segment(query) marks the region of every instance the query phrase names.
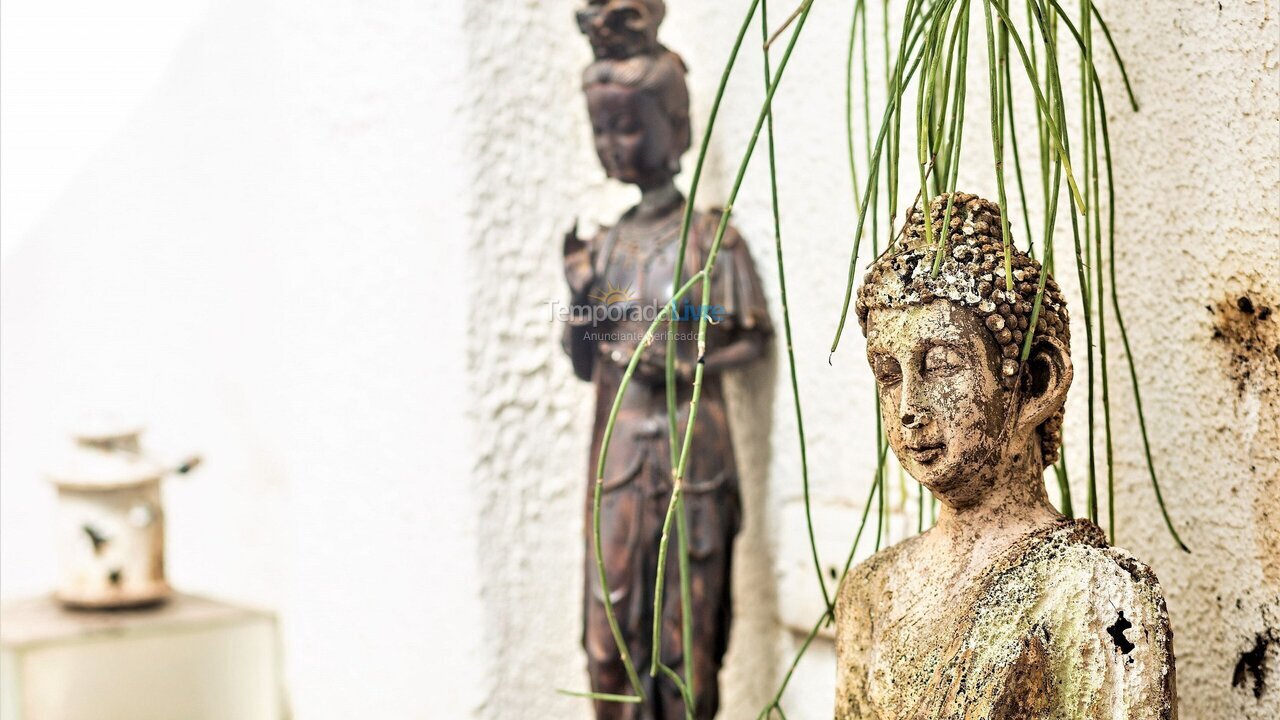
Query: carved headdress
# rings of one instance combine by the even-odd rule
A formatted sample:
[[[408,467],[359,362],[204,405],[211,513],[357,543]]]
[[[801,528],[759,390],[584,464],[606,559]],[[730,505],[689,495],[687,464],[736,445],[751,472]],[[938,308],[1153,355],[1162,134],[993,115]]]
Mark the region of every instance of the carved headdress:
[[[665,15],[665,3],[661,0],[587,0],[587,5],[577,12],[577,18],[580,29],[588,36],[595,56],[599,59],[623,59],[646,54],[655,54],[660,47],[657,38],[658,28]]]
[[[1011,253],[1012,289],[1006,288],[1000,210],[995,204],[971,194],[956,193],[948,232],[948,245],[937,275],[932,272],[938,246],[928,242],[923,213],[918,206],[909,210],[902,244],[892,246],[875,261],[858,292],[856,312],[865,334],[868,315],[871,309],[925,304],[942,299],[973,310],[984,324],[1000,350],[999,373],[1008,387],[1019,378],[1021,347],[1030,325],[1041,263],[1015,247]],[[1052,276],[1047,277],[1043,300],[1035,322],[1037,336],[1054,338],[1069,350],[1070,339],[1067,304]],[[1055,462],[1061,445],[1062,409],[1038,428],[1045,464]],[[948,196],[944,193],[928,204],[934,238],[940,238]]]
[[[587,6],[578,12],[579,26],[589,39],[596,58],[585,70],[583,76],[583,90],[590,90],[593,86],[614,84],[633,88],[653,97],[664,114],[670,120],[675,135],[674,156],[671,160],[673,173],[679,169],[679,158],[692,145],[689,118],[689,93],[686,81],[687,68],[681,56],[657,42],[657,30],[665,14],[664,0],[589,0]]]

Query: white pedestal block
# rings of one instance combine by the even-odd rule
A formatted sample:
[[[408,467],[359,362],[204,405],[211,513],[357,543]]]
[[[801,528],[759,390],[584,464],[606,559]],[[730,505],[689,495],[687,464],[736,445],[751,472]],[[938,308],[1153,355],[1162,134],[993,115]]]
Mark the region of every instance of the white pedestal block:
[[[285,717],[276,618],[270,613],[237,607],[197,597],[176,594],[165,604],[155,608],[96,612],[66,610],[49,597],[6,603],[0,610],[0,720],[278,720]]]

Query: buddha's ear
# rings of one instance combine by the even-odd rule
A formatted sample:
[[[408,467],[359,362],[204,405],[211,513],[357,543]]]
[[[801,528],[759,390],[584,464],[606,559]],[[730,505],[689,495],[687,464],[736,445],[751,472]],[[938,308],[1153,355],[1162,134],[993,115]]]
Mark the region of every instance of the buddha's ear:
[[[1022,400],[1021,405],[1021,420],[1024,425],[1037,426],[1050,418],[1064,403],[1073,375],[1072,362],[1067,348],[1055,337],[1042,336],[1034,339],[1030,356],[1024,369],[1021,385]]]

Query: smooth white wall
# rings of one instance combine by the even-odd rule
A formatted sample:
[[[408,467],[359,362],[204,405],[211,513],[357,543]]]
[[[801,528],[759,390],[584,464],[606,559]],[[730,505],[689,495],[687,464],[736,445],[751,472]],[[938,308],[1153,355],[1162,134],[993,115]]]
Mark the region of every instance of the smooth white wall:
[[[482,621],[475,568],[476,513],[467,487],[471,450],[463,344],[469,293],[464,264],[467,161],[460,150],[461,4],[223,1],[198,24],[123,130],[102,148],[3,266],[3,459],[1,581],[6,596],[49,590],[51,581],[50,491],[39,479],[67,420],[87,408],[134,414],[151,424],[153,446],[198,449],[208,460],[196,475],[168,483],[171,579],[178,588],[269,606],[282,614],[288,684],[298,718],[469,717],[482,700],[480,679],[488,665],[477,640]]]
[[[0,128],[0,154],[5,158],[0,174],[0,198],[6,210],[0,218],[1,252],[6,253],[24,238],[94,153],[127,124],[138,103],[151,92],[189,31],[207,14],[209,0],[118,0],[107,5],[93,0],[9,0],[0,6]]]

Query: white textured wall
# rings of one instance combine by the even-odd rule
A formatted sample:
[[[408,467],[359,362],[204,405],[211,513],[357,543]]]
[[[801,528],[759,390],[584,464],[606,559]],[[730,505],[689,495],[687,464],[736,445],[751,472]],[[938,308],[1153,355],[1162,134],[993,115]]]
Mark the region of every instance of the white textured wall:
[[[586,705],[553,692],[586,687],[580,636],[581,512],[591,393],[569,373],[546,303],[563,297],[559,238],[572,221],[611,222],[634,198],[604,180],[593,155],[577,77],[589,54],[573,23],[574,2],[370,3],[223,0],[186,43],[163,82],[3,266],[1,573],[6,596],[47,588],[49,494],[35,478],[64,417],[83,406],[119,405],[145,415],[173,446],[188,438],[210,458],[200,475],[171,484],[173,577],[178,584],[271,605],[283,611],[290,685],[299,717],[587,717]],[[1280,104],[1275,3],[1228,0],[1175,6],[1147,0],[1103,6],[1144,106],[1138,115],[1124,109],[1114,66],[1104,61],[1116,158],[1123,303],[1136,351],[1167,501],[1195,554],[1179,554],[1163,532],[1143,469],[1116,336],[1109,336],[1122,508],[1121,543],[1154,566],[1169,595],[1185,718],[1273,718],[1280,710],[1280,541],[1277,319],[1253,323],[1232,308],[1239,296],[1280,308]],[[870,382],[855,324],[831,366],[826,353],[842,294],[853,218],[843,157],[843,62],[848,3],[818,2],[776,104],[787,262],[823,563],[841,560],[873,468]],[[732,384],[748,518],[738,549],[738,619],[725,678],[726,718],[755,716],[798,643],[786,625],[807,622],[818,610],[799,506],[798,454],[781,352]],[[663,39],[687,59],[698,134],[743,5],[671,1]],[[748,49],[727,98],[699,204],[722,202],[761,98],[759,57]],[[780,315],[763,156],[759,157],[734,211]],[[819,640],[798,672],[786,702],[789,717],[829,717],[834,670],[829,645]],[[965,186],[989,195],[984,65],[975,65]],[[1270,684],[1261,698],[1230,683],[1239,658],[1270,632]],[[1073,468],[1083,467],[1083,372],[1067,422]]]
[[[1280,23],[1275,2],[1184,3],[1145,13],[1133,3],[1107,2],[1111,24],[1126,55],[1143,104],[1140,114],[1116,111],[1112,138],[1124,200],[1117,202],[1118,225],[1128,242],[1118,260],[1131,269],[1120,295],[1133,333],[1155,453],[1165,477],[1166,498],[1193,553],[1188,557],[1171,546],[1157,522],[1130,521],[1120,530],[1120,542],[1151,564],[1164,584],[1174,628],[1184,718],[1280,718],[1280,318],[1260,321],[1234,307],[1242,296],[1258,307],[1280,308]],[[1118,423],[1127,442],[1117,470],[1125,481],[1119,503],[1132,518],[1155,518],[1156,505],[1141,479],[1141,461],[1126,393]],[[1256,648],[1258,637],[1270,637],[1265,694],[1255,699],[1252,676],[1240,687],[1232,687],[1232,676],[1241,655]]]

